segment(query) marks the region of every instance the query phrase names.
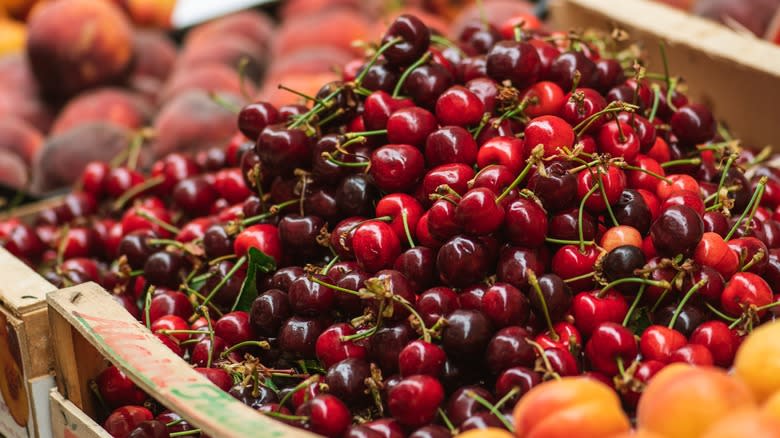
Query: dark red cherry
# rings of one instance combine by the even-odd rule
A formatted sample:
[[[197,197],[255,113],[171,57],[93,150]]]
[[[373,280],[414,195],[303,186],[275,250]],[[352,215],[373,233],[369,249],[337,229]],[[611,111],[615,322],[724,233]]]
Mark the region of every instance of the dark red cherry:
[[[311,158],[312,140],[302,129],[294,128],[288,128],[286,124],[274,124],[267,126],[261,133],[256,144],[256,151],[262,162],[271,168],[278,169],[282,172],[289,172],[296,168],[306,168]]]
[[[536,352],[533,346],[526,341],[530,338],[530,333],[526,330],[518,326],[508,326],[498,331],[489,342],[485,355],[485,361],[491,373],[498,374],[509,368],[518,366],[527,367],[532,367],[536,359]]]
[[[447,323],[442,333],[442,345],[449,354],[456,355],[467,355],[480,354],[484,351],[493,332],[493,328],[489,319],[481,312],[474,310],[456,310],[447,316]]]
[[[607,106],[607,102],[599,92],[591,88],[578,88],[572,92],[569,92],[564,98],[564,103],[558,115],[574,127],[592,117]],[[590,125],[584,132],[593,133],[606,122],[607,117],[601,116],[602,117],[595,116]]]
[[[679,254],[685,254],[692,250],[701,239],[703,232],[703,223],[701,218],[692,208],[681,205],[673,205],[664,210],[656,221],[651,225],[650,234],[654,247],[660,254],[673,257]]]
[[[574,82],[575,73],[579,72],[580,77],[578,86],[592,88],[597,85],[598,73],[595,63],[583,53],[578,51],[568,51],[560,54],[552,63],[550,67],[549,80],[555,82],[564,90],[571,90]]]
[[[511,81],[514,86],[520,89],[524,88],[536,82],[539,76],[540,66],[540,60],[536,49],[530,44],[525,42],[509,41],[500,41],[494,45],[487,54],[486,63],[486,70],[488,75],[495,80],[499,82],[506,80]]]
[[[312,432],[328,437],[335,438],[340,437],[347,429],[351,423],[351,417],[350,412],[346,405],[338,398],[329,394],[320,394],[302,405],[296,411],[296,415],[304,416],[308,417],[308,424]]]
[[[491,321],[495,327],[505,327],[511,325],[524,325],[530,316],[530,307],[528,298],[512,285],[505,283],[495,283],[485,291],[482,300],[481,310]]]
[[[503,206],[497,203],[497,198],[493,191],[486,188],[474,188],[466,193],[459,201],[455,209],[455,220],[462,228],[466,233],[474,235],[484,235],[489,234],[497,230],[503,224],[505,212]]]
[[[204,215],[208,213],[219,195],[213,185],[204,177],[191,177],[176,184],[173,190],[173,199],[177,207],[189,215]]]
[[[444,317],[460,307],[459,298],[464,296],[463,292],[459,297],[452,289],[440,286],[429,289],[422,293],[417,300],[416,307],[427,327],[431,327],[439,321],[439,319]]]
[[[464,86],[478,97],[482,102],[484,106],[484,111],[492,113],[495,110],[496,98],[498,94],[498,84],[494,81],[488,78],[476,78],[467,82]]]
[[[127,405],[142,405],[147,397],[143,391],[131,381],[129,377],[117,367],[112,365],[101,372],[97,377],[95,382],[102,398],[111,408],[116,408]]]
[[[391,415],[399,422],[410,427],[420,427],[429,423],[434,419],[441,403],[444,399],[444,390],[438,380],[433,377],[425,375],[413,375],[403,379],[388,392],[388,405]]]
[[[397,257],[393,265],[394,269],[402,273],[409,281],[413,289],[418,292],[423,290],[431,286],[437,278],[435,262],[436,258],[436,252],[430,248],[423,246],[418,246],[406,250]]]
[[[486,111],[481,100],[472,92],[468,89],[460,85],[456,85],[446,90],[438,97],[435,107],[436,117],[440,125],[451,125],[464,127],[478,124]]]
[[[405,144],[389,144],[374,150],[371,156],[371,166],[369,172],[379,189],[388,192],[405,191],[411,188],[424,174],[424,158],[421,152],[413,146]]]
[[[112,436],[117,437],[128,437],[133,430],[140,425],[145,422],[153,420],[154,416],[147,408],[135,405],[126,405],[114,410],[108,417],[103,424],[103,428]]]
[[[295,314],[307,316],[314,316],[326,314],[330,311],[333,306],[336,292],[329,287],[323,285],[321,282],[327,283],[329,280],[326,276],[319,274],[313,274],[310,276],[304,276],[300,277],[291,283],[288,292],[288,297],[290,302],[290,306]],[[316,278],[319,282],[314,281]]]
[[[538,274],[544,273],[546,268],[544,262],[536,251],[522,247],[506,246],[500,250],[498,262],[496,269],[496,276],[499,281],[508,283],[519,289],[524,289],[528,284],[528,276],[527,274],[528,268]]]
[[[547,215],[543,208],[537,202],[524,198],[518,198],[507,206],[504,218],[504,229],[507,237],[510,242],[515,245],[533,248],[538,247],[544,244],[548,226]]]
[[[442,185],[447,185],[457,193],[461,195],[465,194],[469,189],[468,182],[473,178],[475,174],[472,166],[460,163],[452,163],[440,165],[428,171],[424,177],[422,186],[423,194],[426,198],[426,202],[430,202],[429,198],[431,194],[436,194],[438,188]]]
[[[438,64],[433,63],[418,67],[411,72],[406,79],[402,87],[405,94],[411,97],[418,105],[428,109],[433,109],[438,98],[443,92],[453,84],[453,78],[450,72],[444,67]]]
[[[250,313],[250,320],[254,328],[261,334],[268,336],[275,335],[282,324],[291,313],[289,309],[289,301],[286,293],[278,289],[270,289],[259,296],[253,301]]]
[[[361,405],[370,399],[367,392],[366,380],[371,377],[370,365],[363,358],[347,358],[330,366],[325,377],[325,383],[328,387],[329,393],[337,397],[346,403],[352,405]]]
[[[520,390],[510,399],[510,403],[515,402],[532,388],[542,382],[541,374],[526,367],[512,367],[501,372],[496,380],[495,387],[495,393],[496,397],[504,397],[516,387]]]
[[[445,243],[439,250],[436,265],[443,283],[452,287],[464,287],[477,282],[486,276],[489,264],[487,250],[482,243],[475,239],[464,236],[456,236]]]
[[[393,373],[398,371],[398,358],[401,351],[406,345],[418,336],[406,321],[401,321],[395,323],[384,325],[378,329],[374,335],[370,337],[369,346],[369,358],[381,368],[384,374],[389,376]]]
[[[400,240],[391,226],[386,223],[378,221],[368,221],[363,223],[356,228],[352,239],[352,243],[355,257],[361,268],[369,272],[375,272],[383,268],[390,267],[400,253],[401,249]]]
[[[419,147],[425,144],[426,140],[430,134],[436,130],[437,126],[436,117],[430,112],[422,108],[414,106],[411,106],[398,109],[391,114],[387,120],[386,126],[387,132],[387,138],[390,143],[415,145]]]
[[[689,104],[678,109],[672,116],[670,120],[672,131],[681,143],[691,146],[711,140],[715,134],[716,128],[716,123],[710,110],[702,104]]]
[[[453,425],[459,426],[467,420],[482,411],[487,411],[488,408],[476,401],[475,395],[491,403],[495,402],[493,395],[483,387],[474,385],[460,387],[451,394],[446,404],[446,413]]]
[[[604,169],[600,168],[594,171],[588,170],[581,171],[577,176],[578,180],[577,191],[579,199],[583,199],[592,188],[597,187],[594,192],[585,200],[585,205],[589,210],[597,213],[606,210],[606,204],[604,198],[601,193],[601,189],[596,186],[600,183],[606,194],[606,198],[610,205],[616,204],[627,184],[625,173],[620,169],[613,165],[609,165]]]
[[[280,348],[285,352],[297,357],[310,357],[315,354],[315,349],[316,341],[325,328],[324,324],[320,319],[294,316],[283,323],[278,333],[278,340]]]
[[[603,58],[595,61],[597,73],[596,89],[604,93],[614,86],[624,82],[625,80],[625,75],[622,67],[618,61],[614,59]]]
[[[382,45],[387,44],[394,39],[399,39],[401,40],[386,49],[383,54],[389,65],[396,67],[402,67],[410,65],[424,54],[428,49],[430,42],[430,30],[420,19],[412,15],[404,14],[398,17],[391,23],[382,39]]]
[[[421,374],[438,377],[441,372],[446,360],[446,355],[440,346],[421,340],[414,340],[403,348],[398,356],[400,373],[404,377],[417,374]]]
[[[165,422],[156,420],[142,421],[137,427],[130,432],[127,438],[169,438],[169,432]]]
[[[459,126],[445,126],[431,133],[425,142],[425,155],[426,161],[429,166],[438,166],[443,164],[458,163],[469,165],[473,165],[476,161],[478,149],[477,144],[471,134],[465,129]]]
[[[277,123],[280,118],[277,109],[271,104],[267,102],[255,102],[243,107],[238,116],[238,127],[245,136],[249,139],[255,141],[259,138],[261,132],[268,125]]]

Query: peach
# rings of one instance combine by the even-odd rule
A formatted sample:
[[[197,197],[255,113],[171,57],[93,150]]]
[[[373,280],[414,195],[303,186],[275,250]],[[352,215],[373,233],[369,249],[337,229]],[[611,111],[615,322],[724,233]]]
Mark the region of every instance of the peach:
[[[260,78],[267,60],[266,48],[259,51],[251,41],[239,36],[226,36],[226,37],[187,46],[183,50],[177,62],[177,69],[188,69],[210,64],[223,64],[236,70],[243,58],[247,59],[248,63],[245,68],[246,77],[256,83]]]
[[[254,43],[259,50],[267,47],[274,31],[274,24],[271,18],[266,14],[256,11],[243,11],[237,13],[231,14],[200,25],[192,29],[187,35],[184,41],[185,45],[190,46],[209,42],[214,39],[223,38],[230,36],[240,36]]]
[[[61,133],[81,124],[96,121],[107,121],[131,129],[135,129],[145,126],[150,119],[152,110],[143,100],[133,93],[117,88],[103,88],[83,93],[71,100],[62,110],[55,121],[51,130],[52,134]]]
[[[313,46],[331,46],[349,50],[360,56],[362,50],[352,46],[353,41],[370,39],[374,33],[372,23],[361,14],[350,9],[341,8],[339,9],[330,9],[319,14],[297,17],[293,17],[282,24],[277,31],[272,41],[272,52],[277,55],[289,53],[304,47]]]
[[[27,52],[34,72],[45,94],[60,99],[69,97],[87,88],[119,82],[124,79],[132,61],[132,30],[128,21],[120,9],[108,2],[89,0],[69,0],[48,3],[32,17],[28,24]]]
[[[341,78],[338,74],[331,72],[321,72],[323,73],[303,74],[291,74],[278,78],[267,78],[263,86],[257,95],[257,100],[266,101],[278,107],[282,105],[300,102],[300,97],[287,91],[277,88],[280,83],[290,88],[309,95],[315,95],[325,83]]]
[[[44,192],[73,184],[79,177],[84,167],[88,162],[96,160],[103,161],[110,161],[127,147],[133,135],[131,131],[124,127],[108,122],[87,122],[67,131],[48,138],[36,160],[33,173],[33,190],[37,192]]]
[[[177,58],[177,50],[175,45],[164,32],[151,30],[136,30],[133,35],[133,43],[135,58],[132,72],[132,76],[149,76],[161,80],[165,80],[170,74],[173,68]]]
[[[240,79],[238,73],[233,69],[224,65],[218,64],[210,64],[191,69],[176,70],[163,87],[158,98],[160,102],[165,103],[183,93],[194,90],[199,90],[211,92],[217,92],[230,93],[238,95],[242,94]],[[244,85],[247,91],[250,95],[254,92],[254,88],[250,81],[245,81]]]
[[[8,150],[0,149],[0,184],[16,189],[23,189],[27,184],[29,175],[28,172],[28,167],[22,159],[21,157]]]
[[[491,24],[497,27],[501,25],[503,21],[517,14],[525,14],[529,13],[533,14],[533,4],[525,0],[497,0],[487,1],[483,1],[483,8],[486,20]],[[480,6],[476,3],[465,8],[454,18],[450,28],[449,36],[454,39],[458,37],[466,25],[473,21],[481,19]]]
[[[734,371],[749,387],[759,401],[765,401],[772,395],[780,390],[780,345],[776,342],[780,334],[780,321],[773,321],[760,326],[747,336],[737,351],[734,364]]]
[[[566,377],[559,380],[548,381],[533,388],[521,398],[515,407],[513,415],[516,437],[521,438],[569,438],[575,430],[577,438],[601,438],[630,430],[630,422],[621,407],[620,400],[614,390],[598,381],[583,377]]]
[[[777,392],[769,398],[763,405],[762,410],[765,414],[778,420],[780,420],[780,392]]]
[[[296,17],[315,14],[331,8],[340,7],[349,8],[363,12],[374,12],[378,6],[381,7],[381,3],[376,1],[350,0],[289,0],[282,3],[280,7],[279,15],[283,21]]]
[[[37,0],[3,0],[0,9],[2,9],[9,15],[15,18],[20,19],[24,19],[27,15],[33,6],[36,4]]]
[[[25,46],[26,30],[24,24],[10,19],[0,19],[0,57],[9,53],[22,52]]]
[[[729,415],[713,424],[708,431],[703,434],[700,438],[740,438],[744,437],[757,438],[780,438],[780,419],[776,419],[766,415],[762,415],[759,411],[744,411]]]
[[[353,59],[353,55],[348,51],[340,48],[324,46],[315,46],[313,47],[299,49],[294,52],[275,57],[273,63],[270,64],[266,76],[270,78],[282,78],[290,74],[313,73],[328,72],[337,71],[347,63]]]
[[[609,438],[664,438],[664,437],[653,432],[648,431],[643,429],[636,429],[638,430],[633,430],[608,437]]]
[[[513,435],[508,430],[492,427],[481,429],[472,429],[461,433],[457,435],[457,438],[513,438]]]
[[[41,133],[34,127],[25,121],[12,116],[0,119],[0,150],[12,152],[24,161],[27,166],[31,166],[34,160],[43,144],[44,139]]]
[[[696,438],[706,431],[712,423],[729,413],[744,409],[750,409],[755,406],[755,402],[747,386],[736,378],[732,378],[722,370],[712,367],[695,367],[684,365],[669,366],[660,372],[649,382],[640,399],[637,410],[637,426],[669,438]]]
[[[5,90],[0,87],[0,118],[4,118],[13,116],[26,121],[37,129],[42,132],[47,132],[51,124],[53,116],[51,108],[44,102],[36,96],[32,96]]]
[[[176,0],[123,0],[123,5],[134,23],[141,26],[149,27],[166,28],[170,27],[170,20]]]
[[[152,150],[156,156],[161,156],[172,152],[189,150],[194,151],[216,146],[225,146],[235,131],[236,127],[236,115],[219,105],[203,91],[191,91],[179,95],[164,106],[155,120],[154,129],[156,136],[153,142]],[[235,96],[222,93],[221,98],[239,107],[243,103]]]

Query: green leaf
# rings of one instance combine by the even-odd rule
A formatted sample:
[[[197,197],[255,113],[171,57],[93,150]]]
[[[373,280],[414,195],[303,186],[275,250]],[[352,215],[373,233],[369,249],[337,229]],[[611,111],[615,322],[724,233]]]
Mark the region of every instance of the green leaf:
[[[651,316],[648,307],[638,307],[631,316],[631,320],[628,322],[627,326],[632,332],[641,336],[645,329],[651,325],[652,325]]]
[[[268,273],[276,270],[276,264],[274,258],[254,247],[248,249],[248,265],[247,274],[242,285],[240,292],[231,310],[249,311],[254,300],[258,295],[256,283],[256,278],[258,273]]]

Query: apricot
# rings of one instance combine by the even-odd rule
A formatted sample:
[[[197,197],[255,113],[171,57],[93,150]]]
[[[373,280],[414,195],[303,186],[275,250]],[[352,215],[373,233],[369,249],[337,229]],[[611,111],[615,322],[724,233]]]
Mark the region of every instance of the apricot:
[[[741,438],[745,437],[756,438],[780,438],[780,419],[773,418],[762,414],[758,411],[744,411],[730,415],[711,425],[708,431],[703,434],[700,438]]]
[[[7,186],[16,189],[21,189],[26,187],[29,176],[28,167],[22,159],[21,157],[8,150],[0,149],[0,185]],[[5,379],[0,379],[1,381]]]
[[[294,103],[299,103],[301,99],[300,97],[287,91],[277,88],[280,83],[290,88],[309,95],[313,95],[317,93],[323,84],[341,78],[336,73],[330,72],[320,72],[322,73],[304,74],[290,74],[280,78],[267,78],[264,82],[263,86],[257,95],[257,100],[266,101],[277,106]]]
[[[667,438],[696,438],[706,431],[711,424],[727,414],[744,409],[750,409],[755,406],[755,402],[747,386],[739,380],[729,376],[723,370],[712,367],[695,367],[684,365],[677,365],[664,368],[649,382],[640,399],[637,410],[637,426],[659,434]]]
[[[28,24],[27,53],[34,73],[44,93],[58,99],[66,98],[90,87],[121,82],[128,72],[132,58],[132,30],[128,21],[122,12],[110,2],[89,0],[69,0],[48,3],[35,13]]]
[[[135,54],[135,58],[131,76],[147,76],[155,78],[159,80],[165,80],[170,74],[173,68],[177,58],[177,50],[175,45],[164,32],[152,30],[136,30],[133,35],[133,49]]]
[[[734,364],[734,371],[747,385],[759,401],[765,401],[772,395],[780,390],[780,344],[776,341],[780,335],[780,321],[773,321],[760,326],[747,336],[737,351]]]
[[[369,39],[373,34],[373,25],[365,16],[353,10],[344,8],[326,10],[320,14],[293,17],[282,24],[277,30],[272,41],[272,52],[278,55],[292,52],[301,48],[312,46],[331,46],[348,50],[357,55],[361,54],[362,50],[352,46],[353,41]]]
[[[621,433],[617,435],[610,436],[609,438],[664,438],[664,437],[653,432],[648,431],[643,429],[639,429],[635,430],[632,430],[628,432]]]
[[[136,129],[145,126],[150,119],[152,110],[141,98],[134,94],[118,88],[102,88],[83,93],[71,100],[62,110],[52,126],[51,133],[55,134],[63,132],[84,123],[96,121],[104,121],[109,122],[132,129]]]
[[[239,36],[228,36],[223,38],[216,39],[206,42],[186,46],[180,55],[177,64],[177,69],[188,69],[210,64],[221,64],[237,70],[242,59],[246,59],[244,70],[246,77],[256,83],[260,78],[267,61],[266,50],[258,51],[256,46],[251,41]]]
[[[493,427],[489,427],[484,429],[472,429],[456,435],[457,438],[513,438],[513,435],[508,430]]]
[[[533,388],[521,398],[515,407],[513,415],[517,438],[569,438],[575,430],[577,438],[601,438],[630,430],[630,422],[621,407],[620,400],[614,390],[600,382],[585,377],[566,377],[559,380],[548,381]]]
[[[25,121],[13,116],[11,116],[0,119],[0,150],[12,152],[22,159],[27,166],[31,166],[44,141],[42,134],[34,127]]]
[[[154,124],[155,138],[152,145],[152,150],[157,157],[173,152],[187,150],[194,151],[216,146],[222,146],[226,144],[236,129],[236,115],[219,105],[203,91],[191,91],[175,97],[163,107],[157,117]],[[239,107],[243,104],[238,97],[228,94],[220,94],[221,98]]]
[[[25,46],[26,32],[25,24],[9,19],[0,19],[0,56],[1,56],[11,53],[23,51]]]
[[[235,70],[224,65],[216,64],[210,64],[195,68],[178,70],[171,76],[162,89],[158,98],[161,103],[167,102],[181,94],[189,91],[200,90],[211,92],[231,93],[237,95],[241,95],[241,85],[239,76]],[[244,86],[249,94],[254,93],[254,88],[250,81],[245,81]]]
[[[769,416],[778,420],[780,420],[780,392],[778,392],[773,395],[763,404],[762,408],[762,412]]]
[[[214,39],[236,36],[242,37],[252,42],[260,50],[267,48],[275,27],[273,21],[267,14],[257,11],[243,11],[221,17],[193,28],[187,35],[184,41],[185,46],[190,46],[209,42]]]
[[[84,167],[89,161],[110,161],[128,146],[133,134],[127,128],[108,122],[87,122],[65,132],[49,137],[43,146],[36,160],[33,173],[33,190],[37,192],[44,192],[72,184],[79,178]]]

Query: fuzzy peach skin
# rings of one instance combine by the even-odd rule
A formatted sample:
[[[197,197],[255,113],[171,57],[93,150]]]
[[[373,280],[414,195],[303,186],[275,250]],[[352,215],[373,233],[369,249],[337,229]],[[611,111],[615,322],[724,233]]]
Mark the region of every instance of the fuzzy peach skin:
[[[31,166],[35,158],[39,152],[44,141],[43,135],[34,127],[25,121],[13,116],[0,118],[0,150],[12,152],[24,161],[27,166]]]
[[[106,87],[83,93],[70,101],[61,111],[54,123],[51,130],[52,134],[61,133],[81,124],[96,121],[104,121],[109,122],[132,129],[142,128],[151,118],[152,110],[142,98],[131,92],[117,88]]]
[[[755,408],[755,401],[748,387],[738,379],[728,375],[723,370],[713,367],[698,367],[676,364],[662,370],[649,382],[640,399],[637,410],[637,426],[659,434],[667,438],[698,438],[716,421],[728,414],[742,410]]]
[[[517,438],[571,438],[575,430],[577,438],[602,438],[607,436],[629,431],[630,425],[628,418],[622,409],[620,401],[615,391],[602,383],[585,377],[566,377],[559,380],[548,381],[535,387],[522,397],[515,407],[513,415]]]
[[[780,336],[780,320],[763,324],[746,337],[737,352],[734,364],[734,371],[748,386],[759,401],[765,401],[772,395],[780,390],[780,344],[778,340]]]

